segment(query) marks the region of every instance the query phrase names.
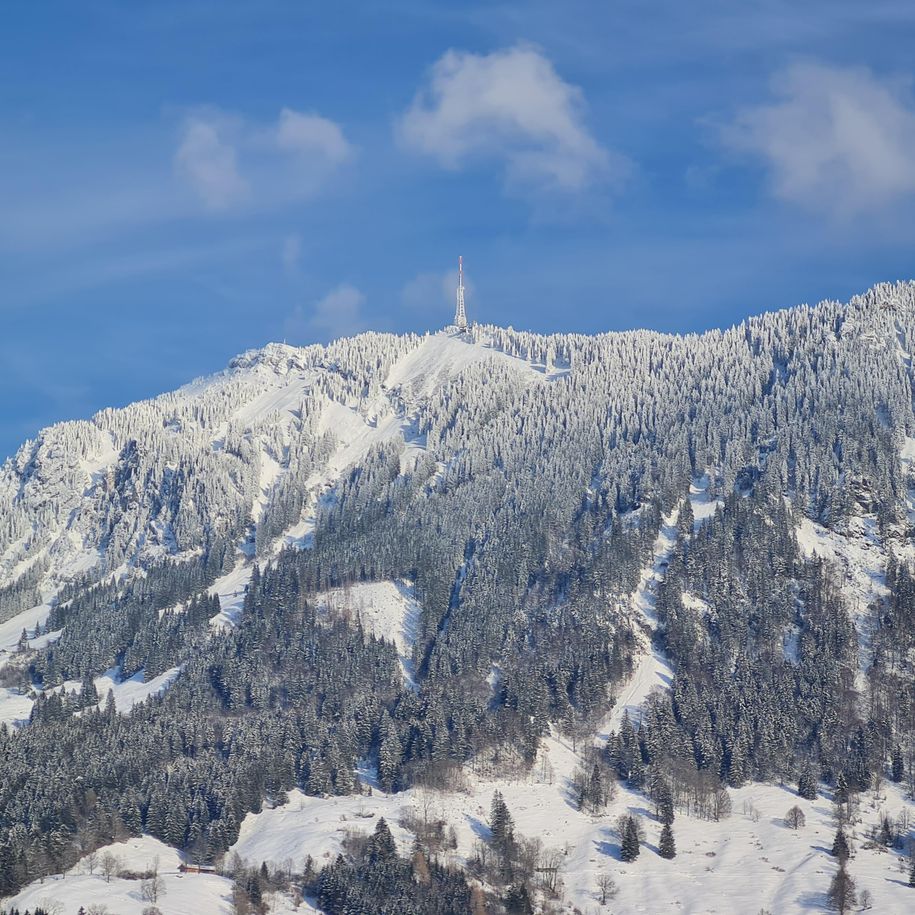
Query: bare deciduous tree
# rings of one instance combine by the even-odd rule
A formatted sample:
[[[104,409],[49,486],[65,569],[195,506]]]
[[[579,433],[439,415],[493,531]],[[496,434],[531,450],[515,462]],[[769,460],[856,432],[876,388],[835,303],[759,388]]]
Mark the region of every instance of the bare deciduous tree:
[[[89,875],[92,875],[99,864],[99,853],[95,850],[93,850],[83,857],[83,864],[86,871]]]
[[[806,823],[806,819],[805,815],[799,806],[793,805],[787,812],[784,819],[785,825],[789,828],[796,830],[804,827]]]
[[[156,873],[154,873],[141,881],[141,898],[145,901],[155,903],[165,894],[165,887],[163,879]]]
[[[618,890],[617,886],[613,878],[608,874],[601,874],[597,881],[600,892],[600,904],[605,905],[615,896]]]
[[[119,869],[120,865],[120,860],[110,851],[103,854],[100,861],[100,866],[102,873],[106,880],[106,882],[110,882],[111,876],[115,875]]]

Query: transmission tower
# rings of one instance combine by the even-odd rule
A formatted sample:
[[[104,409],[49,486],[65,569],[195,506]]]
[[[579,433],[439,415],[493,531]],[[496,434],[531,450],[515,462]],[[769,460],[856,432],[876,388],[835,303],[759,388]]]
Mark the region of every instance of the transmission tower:
[[[463,270],[462,267],[462,257],[459,255],[459,279],[456,294],[456,307],[454,321],[455,326],[461,330],[466,329],[467,323],[464,300]]]

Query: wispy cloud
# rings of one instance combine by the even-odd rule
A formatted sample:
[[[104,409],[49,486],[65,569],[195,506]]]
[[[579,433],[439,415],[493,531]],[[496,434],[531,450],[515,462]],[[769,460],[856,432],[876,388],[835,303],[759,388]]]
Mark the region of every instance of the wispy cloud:
[[[879,79],[869,69],[836,67],[817,63],[795,64],[775,74],[771,84],[774,99],[768,103],[742,109],[721,135],[729,148],[759,156],[770,170],[772,192],[780,199],[843,218],[887,206],[915,192],[915,107],[907,84]]]
[[[357,333],[366,329],[367,325],[362,310],[366,300],[364,294],[354,286],[345,283],[336,287],[311,307],[297,306],[284,324],[284,330],[287,337],[299,343],[313,342],[317,339],[328,340]]]
[[[502,162],[509,187],[577,192],[601,181],[620,182],[630,170],[626,158],[600,145],[584,123],[584,97],[581,89],[562,80],[549,60],[537,48],[521,45],[483,55],[450,49],[432,68],[428,79],[396,126],[401,140],[408,147],[435,158],[444,168],[459,169],[475,159]]]
[[[216,210],[223,209],[245,198],[249,192],[248,184],[239,173],[236,148],[227,136],[228,131],[227,122],[223,119],[194,116],[186,121],[181,142],[175,156],[176,170],[190,185],[208,208]]]
[[[353,157],[354,148],[345,137],[340,124],[314,113],[301,113],[285,107],[280,114],[276,130],[276,143],[278,148],[294,155],[301,156],[310,161],[316,157],[331,165],[339,165]]]
[[[210,109],[190,115],[185,121],[179,146],[175,156],[175,167],[178,174],[210,210],[224,210],[236,205],[250,203],[255,206],[274,205],[278,199],[302,196],[314,192],[333,171],[354,156],[355,149],[346,138],[340,124],[315,113],[303,113],[283,107],[275,123],[263,125],[216,110]]]

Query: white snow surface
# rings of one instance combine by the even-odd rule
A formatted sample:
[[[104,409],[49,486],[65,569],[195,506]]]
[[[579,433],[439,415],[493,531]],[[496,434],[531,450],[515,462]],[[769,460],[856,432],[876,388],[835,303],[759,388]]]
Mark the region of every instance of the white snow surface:
[[[151,837],[145,836],[107,846],[100,850],[99,858],[108,851],[119,860],[119,870],[145,872],[158,857],[158,870],[164,882],[165,892],[157,905],[165,915],[231,915],[231,880],[211,874],[183,875],[178,870],[181,859],[176,850]],[[59,904],[61,915],[75,915],[81,906],[86,908],[94,904],[104,904],[113,915],[140,915],[150,903],[142,900],[139,880],[112,877],[109,884],[96,866],[94,874],[90,875],[84,858],[76,867],[65,875],[57,875],[29,885],[9,901],[9,905],[21,909]]]
[[[132,709],[152,696],[159,695],[169,688],[180,673],[181,667],[172,667],[148,681],[144,681],[144,671],[139,671],[127,680],[121,680],[118,668],[113,668],[94,680],[99,697],[99,707],[104,707],[109,692],[113,693],[116,710],[121,714],[129,714]]]
[[[16,615],[0,624],[0,669],[7,658],[14,653],[23,629],[27,630],[27,635],[33,634],[37,625],[45,622],[50,611],[50,606],[44,603]]]
[[[253,563],[243,556],[237,563],[234,569],[217,580],[208,590],[209,595],[218,595],[220,603],[221,611],[210,620],[210,624],[214,626],[232,625],[236,622],[241,613],[244,601],[245,591],[253,572]]]
[[[229,849],[248,862],[259,865],[263,861],[278,865],[289,859],[298,867],[310,853],[320,867],[333,860],[343,849],[343,841],[349,831],[372,832],[379,817],[384,817],[389,825],[402,854],[408,854],[413,836],[397,824],[404,806],[409,804],[409,793],[388,795],[383,792],[374,792],[371,797],[356,795],[323,798],[311,797],[296,789],[290,792],[288,802],[273,809],[267,809],[258,814],[248,814],[242,822],[237,842]]]
[[[0,723],[12,728],[20,727],[29,721],[33,700],[16,689],[9,689],[0,687]]]
[[[405,684],[411,688],[416,689],[415,668],[412,653],[419,629],[421,608],[415,597],[412,583],[405,580],[360,583],[319,593],[315,599],[316,607],[330,615],[343,617],[354,623],[358,620],[365,629],[377,637],[393,643],[397,650]]]
[[[632,675],[620,691],[611,713],[605,721],[602,731],[603,738],[612,730],[618,731],[623,718],[626,713],[634,724],[638,723],[642,704],[654,688],[667,688],[673,680],[673,673],[664,655],[653,643],[658,621],[656,611],[656,588],[665,575],[670,556],[676,544],[678,511],[675,510],[663,520],[654,545],[650,562],[641,572],[638,586],[630,598],[631,608],[640,627],[641,652]]]
[[[99,861],[107,852],[113,855],[118,861],[117,872],[145,873],[157,863],[164,890],[156,905],[164,915],[231,915],[235,911],[232,901],[232,880],[217,874],[182,874],[178,869],[183,859],[176,850],[148,835],[105,846],[97,851]],[[39,906],[62,915],[76,915],[81,907],[88,908],[93,905],[105,905],[110,915],[141,915],[151,904],[141,898],[141,880],[113,875],[107,883],[97,863],[90,874],[88,860],[84,858],[66,874],[52,875],[41,882],[35,881],[9,900],[0,900],[10,907],[17,907],[22,911]],[[280,893],[268,893],[266,897],[271,915],[306,915],[320,911],[305,901],[296,908],[289,897]]]
[[[477,839],[488,835],[488,814],[493,791],[501,790],[520,835],[539,838],[545,846],[565,851],[561,870],[564,892],[563,912],[611,913],[756,915],[762,908],[783,915],[824,911],[826,895],[836,864],[829,851],[835,831],[829,799],[803,800],[792,790],[769,784],[756,784],[730,791],[734,814],[718,823],[678,813],[673,826],[679,854],[669,862],[656,853],[660,828],[645,797],[622,788],[600,816],[579,812],[570,801],[569,778],[582,760],[567,741],[554,736],[544,740],[533,773],[514,779],[484,779],[469,774],[467,790],[447,793],[414,788],[391,796],[375,789],[370,797],[312,798],[294,790],[285,805],[246,816],[233,851],[252,864],[298,862],[310,853],[320,866],[341,852],[347,831],[371,832],[380,816],[387,820],[403,853],[409,849],[411,837],[397,822],[408,812],[446,820],[457,831],[456,863],[465,863]],[[863,798],[852,842],[856,852],[848,865],[859,889],[872,892],[875,912],[895,913],[912,911],[905,859],[899,853],[865,847],[866,830],[886,812],[893,818],[904,808],[915,809],[894,786],[888,786],[877,799],[872,793]],[[615,820],[624,811],[642,817],[647,837],[635,864],[621,862]],[[598,877],[609,873],[620,890],[607,909],[599,905]],[[784,815],[796,803],[804,812],[807,824],[797,832],[784,826]]]
[[[723,500],[712,498],[709,492],[711,472],[707,470],[703,475],[695,479],[691,483],[689,491],[689,498],[694,517],[694,529],[698,529],[703,523],[713,516],[716,511],[724,505]]]
[[[472,342],[466,335],[443,333],[425,336],[419,346],[397,361],[387,376],[385,386],[390,389],[400,388],[405,398],[418,398],[429,395],[443,379],[454,377],[470,365],[490,360],[518,371],[533,380],[547,377],[536,366],[496,349],[486,340],[481,343]]]

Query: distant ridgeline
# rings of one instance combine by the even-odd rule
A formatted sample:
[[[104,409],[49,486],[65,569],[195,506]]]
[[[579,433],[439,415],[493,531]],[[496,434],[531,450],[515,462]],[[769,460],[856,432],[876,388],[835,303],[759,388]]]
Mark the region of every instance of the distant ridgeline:
[[[915,583],[908,436],[915,435],[911,352],[915,342],[915,284],[881,285],[848,304],[830,302],[766,314],[727,330],[681,337],[649,332],[542,336],[483,325],[426,337],[368,334],[304,349],[275,345],[240,356],[226,372],[153,400],[47,428],[0,470],[0,624],[13,633],[0,654],[0,683],[33,699],[31,722],[0,732],[0,897],[120,836],[147,832],[212,864],[235,842],[244,816],[296,787],[312,795],[358,792],[357,761],[370,760],[386,792],[417,783],[448,785],[462,766],[507,770],[530,766],[549,727],[580,738],[591,735],[631,671],[641,628],[629,605],[665,517],[678,517],[669,567],[656,595],[657,647],[666,654],[675,676],[594,760],[600,771],[658,798],[691,780],[736,786],[753,779],[818,780],[864,789],[877,775],[915,780],[915,712],[910,649],[915,647]],[[405,682],[395,647],[342,615],[319,612],[319,594],[360,581],[410,580],[422,609],[413,642],[414,683]],[[796,535],[802,522],[839,535],[865,521],[884,559],[885,590],[856,604],[833,567],[806,554]],[[380,866],[418,912],[407,866],[381,839],[328,871],[317,894],[354,901],[346,881]],[[181,668],[170,688],[124,715],[94,696],[93,679],[115,667],[123,678]],[[430,878],[457,907],[471,904],[464,880],[431,864]],[[718,511],[695,524],[687,495],[700,477]]]

